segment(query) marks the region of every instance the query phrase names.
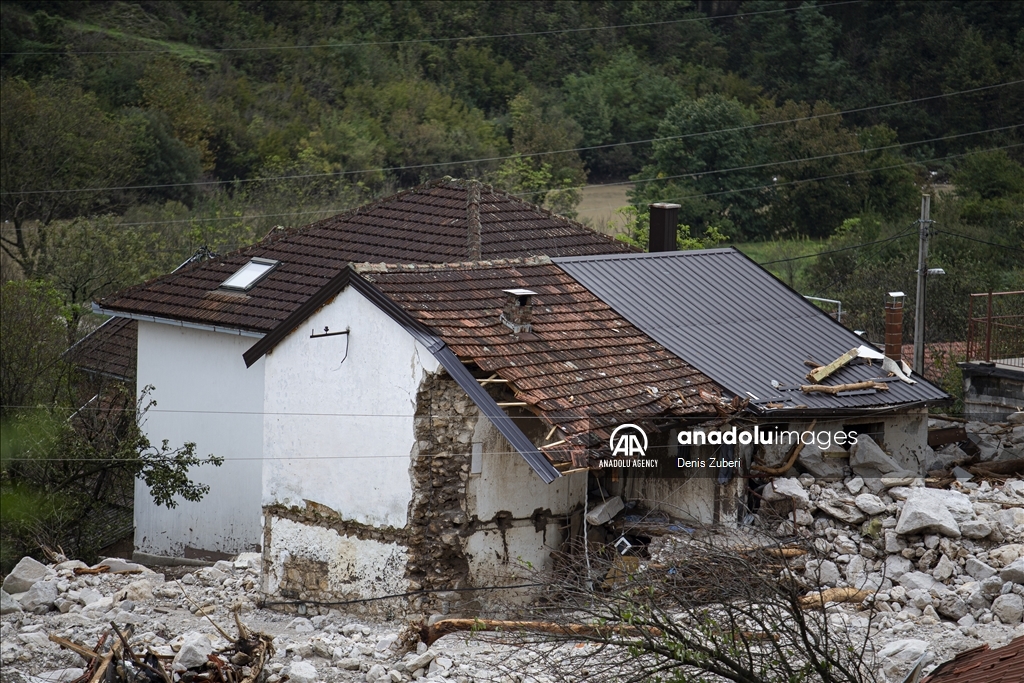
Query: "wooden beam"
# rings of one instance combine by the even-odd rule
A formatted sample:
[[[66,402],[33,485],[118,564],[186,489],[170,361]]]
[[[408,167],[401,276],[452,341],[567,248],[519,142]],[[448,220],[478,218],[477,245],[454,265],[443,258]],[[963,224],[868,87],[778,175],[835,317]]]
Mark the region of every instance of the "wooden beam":
[[[832,374],[853,360],[858,357],[858,348],[853,348],[828,364],[814,369],[805,376],[811,382],[819,383]]]
[[[833,394],[834,395],[841,392],[868,389],[873,389],[881,391],[889,391],[889,384],[872,381],[865,381],[854,383],[844,384],[828,386],[824,385],[801,385],[801,391],[805,393],[812,393],[812,392]]]

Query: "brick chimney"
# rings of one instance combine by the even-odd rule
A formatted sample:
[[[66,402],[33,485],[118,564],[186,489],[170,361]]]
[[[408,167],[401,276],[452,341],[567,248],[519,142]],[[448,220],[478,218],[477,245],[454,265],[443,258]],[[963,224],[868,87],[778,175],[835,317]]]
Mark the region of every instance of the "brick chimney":
[[[677,233],[679,204],[663,203],[649,204],[649,252],[653,253],[658,252],[675,251],[677,247]]]
[[[469,261],[479,261],[482,257],[482,244],[480,213],[480,182],[476,180],[469,180],[467,188],[467,223],[468,255]]]
[[[527,289],[511,289],[502,291],[506,294],[505,303],[499,320],[516,334],[532,332],[532,298],[536,293]]]
[[[902,354],[903,324],[903,310],[905,294],[901,291],[889,292],[884,308],[885,314],[885,347],[884,352],[885,356],[897,362],[901,361]]]

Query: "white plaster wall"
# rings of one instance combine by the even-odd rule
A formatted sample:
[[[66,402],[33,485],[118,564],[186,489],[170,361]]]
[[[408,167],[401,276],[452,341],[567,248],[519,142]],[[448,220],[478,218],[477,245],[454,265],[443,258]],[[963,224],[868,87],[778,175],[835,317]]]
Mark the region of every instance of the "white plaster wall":
[[[138,390],[150,384],[156,387],[151,396],[158,404],[144,416],[143,429],[154,445],[167,438],[171,446],[179,446],[188,441],[196,442],[198,456],[212,454],[226,458],[222,467],[205,466],[193,469],[192,480],[210,485],[210,492],[198,503],[180,501],[174,510],[156,506],[145,484],[137,479],[135,493],[135,546],[138,551],[160,555],[183,556],[187,548],[230,554],[258,550],[260,542],[263,381],[263,361],[247,369],[241,354],[255,342],[254,338],[139,321],[138,328]]]
[[[427,372],[435,372],[439,366],[434,357],[401,327],[351,287],[311,317],[266,356],[263,488],[263,505],[305,506],[306,499],[329,507],[345,519],[372,526],[404,528],[412,492],[410,473],[411,455],[415,446],[414,421],[417,389]],[[326,326],[331,331],[351,330],[349,335],[309,338],[312,331],[322,334]]]
[[[482,451],[480,474],[471,474],[467,482],[467,515],[486,523],[462,541],[469,568],[471,580],[474,585],[499,585],[517,583],[534,572],[549,569],[551,565],[550,554],[561,547],[563,536],[558,521],[551,521],[538,532],[530,518],[537,509],[549,511],[551,515],[566,515],[583,502],[587,477],[585,472],[564,476],[549,484],[544,483],[486,417],[480,417],[472,441],[479,444]],[[511,513],[513,519],[502,529],[490,522],[500,512]],[[529,590],[502,595],[503,599],[528,599],[531,595]]]
[[[333,593],[368,598],[407,592],[409,588],[405,575],[409,554],[405,547],[396,543],[385,543],[369,539],[365,540],[341,535],[332,529],[301,524],[287,519],[269,516],[265,522],[270,526],[266,535],[269,547],[264,550],[264,558],[270,562],[264,565],[270,569],[263,574],[263,591],[271,595],[278,595],[286,568],[293,559],[304,559],[327,563],[327,589]]]
[[[482,456],[481,473],[470,475],[467,485],[467,512],[470,517],[474,515],[482,521],[492,520],[499,511],[509,512],[515,520],[528,518],[538,509],[546,509],[556,515],[564,515],[583,502],[586,483],[585,472],[561,477],[546,485],[486,417],[480,416],[472,441],[481,444]]]

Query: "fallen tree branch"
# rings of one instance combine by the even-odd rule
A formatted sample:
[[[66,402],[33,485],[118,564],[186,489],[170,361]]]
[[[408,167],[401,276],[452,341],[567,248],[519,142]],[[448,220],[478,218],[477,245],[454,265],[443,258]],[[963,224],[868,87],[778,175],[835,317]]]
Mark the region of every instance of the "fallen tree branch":
[[[636,637],[658,637],[662,634],[659,629],[652,627],[637,627],[626,625],[596,625],[569,623],[563,624],[541,621],[512,621],[481,619],[443,619],[431,625],[422,625],[421,630],[421,639],[428,646],[447,634],[458,632],[517,632],[540,633],[587,638],[607,638],[611,636]]]
[[[873,593],[871,591],[849,587],[842,587],[840,588],[830,588],[820,592],[810,593],[797,599],[801,608],[805,609],[819,607],[823,607],[826,603],[833,602],[862,602]]]
[[[826,393],[834,395],[841,392],[868,389],[873,389],[886,392],[889,388],[886,383],[875,382],[870,380],[861,382],[835,385],[828,386],[822,385],[801,385],[801,391],[804,393],[810,393],[815,392],[822,393]]]

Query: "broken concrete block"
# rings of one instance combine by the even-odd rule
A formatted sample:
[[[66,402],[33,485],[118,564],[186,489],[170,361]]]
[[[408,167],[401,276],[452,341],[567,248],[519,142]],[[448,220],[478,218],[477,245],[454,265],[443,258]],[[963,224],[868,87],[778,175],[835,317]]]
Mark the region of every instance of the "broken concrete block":
[[[41,608],[48,610],[53,607],[58,595],[58,591],[56,581],[39,581],[33,584],[31,588],[20,598],[19,602],[24,610],[31,611]]]
[[[1021,622],[1024,615],[1024,599],[1019,595],[1012,593],[1008,593],[995,598],[991,607],[992,612],[997,616],[1002,623],[1013,626]]]
[[[797,458],[797,465],[818,479],[831,480],[837,480],[842,478],[844,474],[844,469],[840,459],[827,457],[815,444],[804,446]]]
[[[963,536],[972,539],[981,539],[990,535],[993,529],[992,524],[986,520],[972,520],[960,524],[960,529]]]
[[[47,567],[28,556],[22,558],[3,581],[2,589],[11,595],[28,591],[32,585],[46,576],[48,571]]]
[[[869,435],[858,435],[858,441],[850,450],[850,465],[855,473],[865,478],[876,478],[892,472],[900,471],[902,467],[890,456],[881,449]]]
[[[867,493],[863,493],[855,497],[855,506],[865,513],[872,516],[880,514],[885,511],[886,507],[879,497],[873,494]]]
[[[1002,581],[1007,582],[1012,582],[1018,584],[1024,584],[1024,558],[1019,558],[1001,570],[999,574]]]
[[[834,562],[827,560],[808,560],[805,566],[805,577],[817,586],[829,586],[833,587],[837,585],[840,579],[840,574],[837,566]]]
[[[908,497],[900,514],[895,531],[902,535],[918,534],[927,531],[932,531],[954,538],[959,538],[961,534],[958,524],[951,513],[941,499],[927,493],[934,490],[921,489],[911,493]]]
[[[604,524],[612,520],[624,507],[621,497],[616,496],[595,506],[587,513],[586,517],[588,524],[599,525]]]
[[[765,500],[770,501],[780,501],[792,499],[798,507],[805,508],[809,506],[810,499],[808,494],[798,479],[792,478],[777,478],[764,487],[762,495]]]
[[[318,674],[316,669],[313,665],[306,661],[299,661],[291,664],[282,672],[289,676],[289,679],[295,683],[315,683],[318,679]]]
[[[197,632],[191,632],[185,635],[180,649],[172,661],[171,670],[178,672],[188,669],[201,666],[207,662],[207,657],[213,650],[213,646],[209,637],[205,634]]]
[[[848,524],[855,525],[860,524],[868,518],[862,511],[853,504],[836,499],[828,501],[819,500],[817,504],[818,509],[835,518]]]
[[[965,572],[977,581],[982,581],[996,574],[996,570],[985,563],[973,557],[967,557],[965,564]]]
[[[19,603],[4,590],[0,590],[0,615],[5,615],[10,613],[21,612],[22,609]]]

